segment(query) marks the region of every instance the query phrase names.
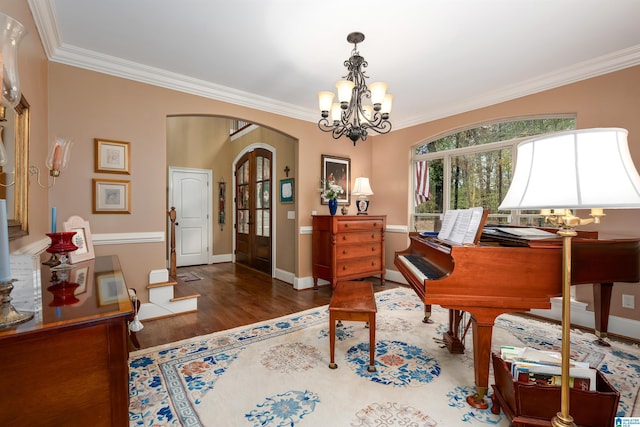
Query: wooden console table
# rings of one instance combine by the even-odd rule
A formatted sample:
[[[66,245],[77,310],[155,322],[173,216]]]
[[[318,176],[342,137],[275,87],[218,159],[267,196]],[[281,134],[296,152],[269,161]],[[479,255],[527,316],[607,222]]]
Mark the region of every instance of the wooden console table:
[[[0,328],[0,419],[4,426],[128,426],[128,374],[127,319],[133,311],[117,256],[105,256],[73,265],[74,269],[70,273],[70,281],[81,283],[70,296],[63,297],[58,289],[51,290],[51,275],[48,267],[42,265],[40,291],[34,290],[35,312],[33,320],[8,328]]]

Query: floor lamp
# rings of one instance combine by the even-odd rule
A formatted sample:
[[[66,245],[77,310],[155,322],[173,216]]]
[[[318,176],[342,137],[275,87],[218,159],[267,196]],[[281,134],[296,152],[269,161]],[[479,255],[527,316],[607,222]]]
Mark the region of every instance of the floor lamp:
[[[575,426],[569,407],[570,323],[571,241],[576,234],[575,227],[590,223],[599,223],[605,209],[640,208],[640,177],[634,166],[628,147],[627,130],[618,128],[595,128],[549,134],[524,141],[517,146],[516,164],[512,182],[499,210],[540,210],[545,220],[559,227],[558,234],[563,238],[562,277],[562,325],[561,410],[551,421],[552,427]],[[589,218],[578,218],[571,209],[592,209]]]

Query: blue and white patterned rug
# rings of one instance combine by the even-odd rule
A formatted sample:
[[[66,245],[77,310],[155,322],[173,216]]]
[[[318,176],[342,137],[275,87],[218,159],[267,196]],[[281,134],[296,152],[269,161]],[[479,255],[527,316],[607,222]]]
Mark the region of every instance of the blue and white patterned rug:
[[[464,355],[452,355],[438,342],[447,328],[448,311],[434,306],[433,325],[422,324],[423,305],[411,289],[397,288],[377,293],[376,364],[377,372],[368,373],[369,357],[368,331],[362,322],[343,322],[336,341],[336,361],[339,369],[329,369],[329,327],[327,306],[260,323],[131,353],[130,358],[130,426],[137,426],[387,426],[455,426],[476,425],[509,426],[505,414],[495,415],[489,410],[472,409],[466,402],[466,396],[475,392],[470,330],[465,343],[467,349]],[[637,347],[613,341],[610,349],[592,346],[593,335],[572,330],[572,356],[598,367],[621,393],[618,415],[635,416],[634,406],[640,381],[640,351]],[[560,351],[560,327],[512,315],[503,315],[496,320],[492,345],[496,353],[501,345],[526,346]]]

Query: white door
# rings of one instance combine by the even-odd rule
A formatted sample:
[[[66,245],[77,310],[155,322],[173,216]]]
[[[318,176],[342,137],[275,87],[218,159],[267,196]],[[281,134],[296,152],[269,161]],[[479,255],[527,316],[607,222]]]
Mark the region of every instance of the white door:
[[[169,168],[170,177],[169,200],[169,209],[174,206],[176,210],[176,240],[175,244],[176,256],[176,267],[182,266],[208,264],[210,243],[209,234],[211,217],[210,213],[211,199],[210,183],[212,174],[210,170]]]

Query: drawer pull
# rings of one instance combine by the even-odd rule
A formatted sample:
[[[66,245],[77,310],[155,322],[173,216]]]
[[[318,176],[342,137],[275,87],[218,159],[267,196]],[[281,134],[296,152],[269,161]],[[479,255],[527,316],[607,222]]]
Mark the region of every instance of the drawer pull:
[[[375,234],[372,234],[371,237],[373,239],[375,239]]]
[[[345,264],[342,269],[343,269],[344,272],[347,268],[347,267]]]
[[[347,236],[345,234],[343,237],[343,240],[347,240]]]
[[[376,247],[375,246],[371,248],[373,253],[374,252],[376,251]]]
[[[349,252],[347,250],[343,250],[342,254],[343,252],[343,255],[345,255]]]

